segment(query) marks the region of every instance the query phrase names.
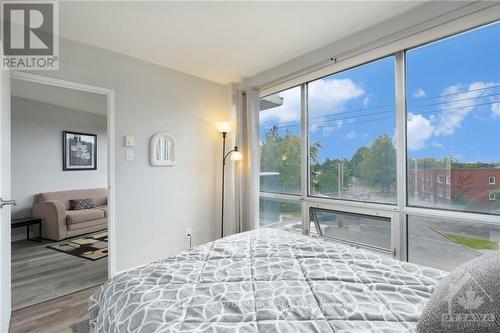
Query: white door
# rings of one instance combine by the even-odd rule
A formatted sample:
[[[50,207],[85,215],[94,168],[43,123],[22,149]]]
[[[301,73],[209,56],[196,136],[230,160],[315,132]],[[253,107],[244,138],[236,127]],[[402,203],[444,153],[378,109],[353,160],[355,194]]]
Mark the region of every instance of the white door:
[[[1,313],[0,322],[0,332],[8,332],[11,310],[11,230],[10,226],[11,220],[11,205],[7,204],[3,205],[1,200],[0,203],[0,221],[0,309]],[[11,111],[10,106],[10,72],[6,70],[0,70],[0,196],[3,200],[7,200],[11,199],[11,158],[10,115]]]

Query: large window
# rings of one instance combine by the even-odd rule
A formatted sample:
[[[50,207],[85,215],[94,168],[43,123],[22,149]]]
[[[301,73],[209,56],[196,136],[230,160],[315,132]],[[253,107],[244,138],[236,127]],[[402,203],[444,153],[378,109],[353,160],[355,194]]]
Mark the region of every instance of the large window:
[[[273,199],[261,198],[259,204],[260,207],[259,212],[259,225],[262,227],[269,227],[283,229],[290,231],[302,232],[302,215],[300,203]]]
[[[395,203],[396,199],[395,97],[394,56],[383,59],[312,82],[308,83],[309,139],[309,176],[310,192],[312,196],[374,202]]]
[[[297,87],[269,96],[260,99],[260,110],[259,115],[260,131],[259,135],[260,153],[260,188],[262,192],[268,192],[292,194],[300,194],[301,176],[300,178],[301,162],[301,128],[300,124],[301,114],[301,87]]]
[[[407,224],[408,234],[408,258],[410,262],[433,267],[444,270],[450,270],[476,257],[492,251],[500,250],[500,224],[493,224],[479,223],[472,221],[465,222],[457,220],[447,219],[441,219],[433,217],[408,216]]]
[[[497,22],[411,49],[398,51],[393,55],[369,62],[361,55],[363,65],[348,69],[342,66],[358,57],[335,64],[340,70],[330,75],[275,94],[262,97],[260,101],[260,223],[264,226],[275,226],[293,230],[301,230],[330,239],[379,250],[409,261],[448,270],[484,253],[498,249],[500,229],[500,41],[500,23]],[[307,188],[300,187],[307,178]]]
[[[264,194],[272,194],[276,198],[261,197],[259,203],[259,223],[261,227],[279,228],[298,232],[302,232],[302,207],[300,202],[301,184],[301,87],[299,86],[260,99],[259,126],[260,166],[260,191]]]
[[[500,192],[500,185],[491,180],[500,176],[500,25],[497,23],[408,51],[406,55],[407,89],[407,148],[408,204],[414,206],[496,214],[500,214],[500,201],[490,200],[491,193]],[[444,196],[447,191],[450,195]]]

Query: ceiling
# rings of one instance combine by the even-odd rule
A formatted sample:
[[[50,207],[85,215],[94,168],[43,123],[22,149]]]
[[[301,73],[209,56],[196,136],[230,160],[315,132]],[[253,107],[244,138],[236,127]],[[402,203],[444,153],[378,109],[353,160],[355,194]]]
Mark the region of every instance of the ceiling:
[[[424,1],[390,1],[272,2],[190,2],[141,1],[135,2],[102,1],[84,2],[60,2],[60,33],[63,37],[124,54],[223,84],[237,82],[328,44],[421,5]]]
[[[103,95],[71,89],[43,84],[26,81],[27,80],[11,79],[11,95],[50,104],[62,106],[70,109],[84,111],[102,115],[107,115],[107,97]]]

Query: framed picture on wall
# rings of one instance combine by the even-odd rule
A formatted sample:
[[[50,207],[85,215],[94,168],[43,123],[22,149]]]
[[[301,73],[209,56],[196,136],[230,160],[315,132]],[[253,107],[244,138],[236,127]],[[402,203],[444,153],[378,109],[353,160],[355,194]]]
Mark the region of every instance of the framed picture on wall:
[[[97,170],[97,135],[92,134],[64,131],[63,134],[63,170],[66,171]]]

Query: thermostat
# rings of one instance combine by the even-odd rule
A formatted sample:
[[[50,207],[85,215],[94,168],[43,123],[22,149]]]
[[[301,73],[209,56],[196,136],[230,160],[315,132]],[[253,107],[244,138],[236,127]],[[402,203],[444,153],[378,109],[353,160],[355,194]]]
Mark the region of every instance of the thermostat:
[[[135,137],[133,136],[125,136],[125,146],[128,147],[135,147]]]

